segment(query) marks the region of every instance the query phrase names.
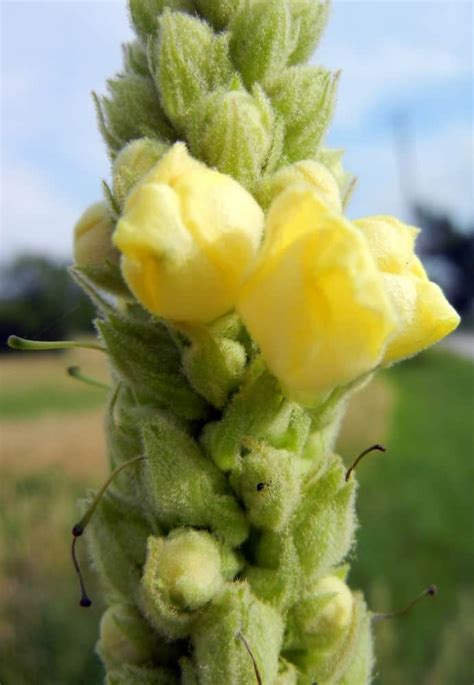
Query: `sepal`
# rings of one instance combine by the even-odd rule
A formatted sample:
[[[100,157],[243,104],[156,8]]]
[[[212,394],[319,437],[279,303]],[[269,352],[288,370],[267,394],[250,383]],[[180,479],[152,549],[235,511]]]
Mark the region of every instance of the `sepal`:
[[[122,669],[108,673],[105,681],[105,685],[178,685],[179,682],[177,677],[171,669],[160,667],[149,667],[125,666]]]
[[[239,384],[243,376],[247,360],[247,356],[244,346],[239,342],[223,336],[216,336],[212,334],[212,330],[205,326],[187,326],[185,330],[190,340],[190,344],[183,353],[183,369],[192,387],[211,404],[218,408],[222,408],[225,404],[229,395]]]
[[[114,161],[112,173],[113,177],[113,190],[114,196],[120,208],[123,208],[127,196],[137,182],[141,180],[146,173],[158,162],[168,149],[169,146],[165,143],[156,139],[148,138],[141,138],[133,141],[126,145],[120,152]]]
[[[295,64],[302,63],[309,59],[317,46],[328,19],[329,13],[329,4],[328,0],[289,0],[289,5],[292,23],[292,30],[294,45],[293,49],[289,57],[289,64]]]
[[[291,17],[286,0],[261,0],[257,2],[242,2],[229,27],[231,34],[230,48],[232,60],[237,69],[240,73],[247,88],[251,88],[254,83],[266,84],[271,82],[285,66],[292,48],[291,37]]]
[[[147,38],[156,34],[158,28],[160,16],[166,8],[176,11],[189,12],[193,12],[194,9],[192,0],[129,0],[129,8],[132,24],[137,34],[146,42]]]
[[[233,546],[241,544],[248,536],[248,523],[235,498],[230,494],[224,477],[212,462],[205,457],[195,441],[171,419],[158,416],[143,426],[143,438],[146,458],[145,467],[145,482],[150,502],[160,522],[169,529],[179,526],[209,527],[222,540]]]
[[[275,682],[278,670],[278,663],[283,631],[282,619],[278,612],[255,597],[246,583],[231,583],[208,607],[192,632],[192,642],[194,647],[193,660],[200,685],[215,685],[219,683],[256,683],[256,676],[252,658],[244,643],[246,642],[258,669],[263,685],[269,685]]]
[[[228,56],[226,36],[216,36],[208,24],[195,17],[179,12],[165,11],[160,19],[159,34],[151,45],[150,61],[156,85],[159,90],[163,107],[167,116],[177,130],[182,133],[188,129],[193,110],[211,90],[225,84],[231,76],[231,66]]]

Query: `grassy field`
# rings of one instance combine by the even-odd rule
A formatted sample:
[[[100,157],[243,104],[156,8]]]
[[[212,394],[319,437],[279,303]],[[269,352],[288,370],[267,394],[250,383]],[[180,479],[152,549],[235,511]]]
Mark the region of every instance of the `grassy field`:
[[[385,442],[389,452],[370,456],[359,470],[359,508],[361,524],[351,578],[352,584],[365,589],[372,610],[385,611],[399,607],[433,581],[440,585],[439,597],[416,608],[409,616],[378,623],[379,685],[462,685],[474,682],[468,656],[474,641],[472,618],[474,611],[474,552],[472,546],[472,486],[474,470],[472,430],[474,365],[443,352],[432,352],[385,373],[353,399],[342,431],[339,448],[348,461],[370,443]],[[77,515],[76,501],[90,487],[100,483],[106,471],[101,408],[105,393],[68,378],[64,369],[73,363],[103,380],[108,377],[102,354],[91,351],[61,355],[31,355],[1,360],[0,369],[3,397],[0,407],[1,424],[0,601],[0,683],[6,685],[99,685],[102,670],[93,652],[101,606],[99,601],[88,611],[79,609],[76,583],[69,556],[70,528]],[[88,571],[88,589],[97,597]]]

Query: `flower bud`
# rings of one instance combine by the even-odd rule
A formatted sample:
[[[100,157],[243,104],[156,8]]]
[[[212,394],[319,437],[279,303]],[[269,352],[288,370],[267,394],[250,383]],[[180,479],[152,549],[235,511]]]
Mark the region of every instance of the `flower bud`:
[[[151,62],[153,66],[154,77],[167,116],[177,130],[184,133],[187,129],[192,111],[209,91],[224,84],[230,76],[231,68],[227,48],[227,37],[215,35],[207,23],[197,18],[183,13],[166,11],[161,18],[159,33],[153,44]]]
[[[200,14],[204,16],[217,30],[221,30],[227,27],[238,8],[239,3],[234,0],[195,0],[195,4]]]
[[[74,244],[73,248],[75,265],[97,286],[113,294],[122,295],[128,291],[120,272],[120,253],[113,244],[112,237],[115,225],[111,217],[106,203],[100,202],[89,207],[83,214],[74,228]]]
[[[313,160],[302,160],[279,170],[271,176],[266,178],[259,184],[256,194],[261,206],[265,208],[283,191],[294,184],[307,184],[317,192],[330,209],[340,213],[342,208],[339,188],[335,178],[324,165]]]
[[[263,84],[269,82],[278,75],[285,65],[292,47],[291,38],[291,18],[286,0],[260,0],[252,3],[246,2],[241,4],[230,25],[231,36],[230,49],[233,62],[243,78],[245,85],[249,88],[256,82]]]
[[[132,23],[135,30],[140,37],[146,42],[147,38],[157,33],[160,16],[165,9],[168,8],[174,11],[191,12],[194,10],[192,0],[129,0],[129,6]]]
[[[315,578],[327,572],[334,566],[341,563],[351,548],[356,524],[354,508],[356,482],[352,477],[347,483],[345,479],[346,470],[340,458],[336,455],[331,455],[323,467],[317,464],[307,475],[304,480],[299,504],[290,523],[290,527],[302,572],[308,578]]]
[[[307,406],[316,405],[337,386],[347,384],[370,371],[379,363],[394,325],[390,304],[366,241],[353,225],[327,207],[316,191],[304,186],[293,186],[276,198],[268,212],[265,241],[255,268],[241,290],[237,308],[242,319],[257,344],[270,371],[278,378],[285,394]]]
[[[112,242],[112,236],[115,226],[110,216],[107,206],[104,202],[98,202],[89,207],[81,216],[74,229],[74,262],[78,267],[100,266],[107,262],[118,266],[120,254]]]
[[[319,147],[314,158],[326,168],[328,169],[335,179],[338,185],[343,207],[347,206],[356,183],[356,177],[351,173],[345,170],[342,164],[343,150]]]
[[[196,619],[196,611],[206,604],[222,589],[226,574],[229,578],[238,571],[238,562],[230,550],[226,552],[226,568],[223,563],[222,548],[212,535],[204,531],[177,529],[166,538],[149,537],[147,557],[141,584],[141,607],[158,631],[172,638],[183,637],[189,633]],[[234,563],[229,565],[229,555],[231,555]]]
[[[281,616],[276,610],[257,599],[249,589],[247,583],[232,583],[227,586],[223,593],[216,596],[194,627],[191,637],[194,649],[193,660],[198,673],[200,685],[217,685],[217,683],[252,683],[256,682],[254,660],[260,675],[262,683],[274,683],[278,672],[278,660],[281,646],[283,629]]]
[[[345,637],[351,626],[354,601],[351,591],[341,579],[334,575],[328,575],[316,582],[307,595],[290,610],[287,621],[287,636],[285,640],[285,649],[335,649]]]
[[[191,145],[197,156],[223,173],[229,174],[250,191],[260,176],[271,146],[273,115],[268,100],[257,87],[252,95],[244,90],[233,90],[222,93],[214,93],[205,100],[196,115],[191,136]]]
[[[195,441],[175,422],[158,415],[143,426],[143,439],[146,458],[145,465],[145,481],[149,499],[158,518],[166,527],[189,526],[208,528],[220,539],[232,546],[240,545],[248,535],[248,524],[244,513],[235,499],[230,493],[223,474],[216,467],[202,452]]]
[[[123,148],[115,160],[113,167],[113,188],[114,196],[120,207],[123,207],[126,198],[128,194],[134,186],[159,160],[168,149],[168,145],[155,139],[143,138],[131,142]]]
[[[113,240],[123,254],[122,272],[128,285],[140,303],[153,313],[171,320],[193,322],[208,322],[228,312],[234,307],[239,289],[253,262],[258,249],[263,228],[263,212],[249,193],[232,178],[210,169],[190,156],[183,144],[175,144],[170,150],[135,187],[128,197],[123,214],[117,225]]]
[[[308,0],[289,0],[289,5],[292,23],[292,32],[294,36],[295,44],[289,58],[289,64],[295,64],[302,63],[310,58],[316,47],[327,22],[329,13],[329,2],[326,0],[322,1]]]
[[[257,528],[267,529],[276,531],[281,530],[285,527],[299,500],[300,490],[300,481],[297,470],[297,463],[293,455],[283,450],[277,450],[255,440],[247,440],[246,446],[251,448],[232,475],[231,480],[232,487],[239,495],[245,506],[250,523]]]
[[[315,154],[319,144],[325,133],[331,117],[335,101],[338,76],[319,67],[307,66],[286,68],[274,81],[268,91],[269,96],[275,111],[285,121],[285,137],[283,150],[289,162],[310,158]]]
[[[194,389],[214,406],[219,408],[223,407],[231,391],[237,387],[243,376],[247,359],[246,351],[240,342],[221,336],[214,336],[208,328],[203,326],[194,326],[187,329],[191,343],[185,350],[183,354],[183,368],[190,383]]]
[[[100,625],[100,638],[96,648],[107,669],[111,670],[122,664],[130,664],[137,665],[144,664],[152,658],[155,639],[151,628],[133,605],[123,604],[114,604],[103,614]]]
[[[113,158],[128,141],[146,136],[163,140],[169,140],[173,137],[173,133],[168,124],[163,112],[158,94],[151,79],[147,77],[127,74],[108,81],[109,96],[95,99],[100,129]]]
[[[420,261],[414,252],[415,241],[418,229],[406,225],[394,218],[385,216],[375,216],[356,221],[355,224],[365,237],[379,269],[383,276],[384,288],[398,317],[398,324],[385,352],[382,362],[386,365],[414,355],[423,349],[437,342],[450,333],[459,325],[460,317],[444,296],[439,286],[430,281]]]

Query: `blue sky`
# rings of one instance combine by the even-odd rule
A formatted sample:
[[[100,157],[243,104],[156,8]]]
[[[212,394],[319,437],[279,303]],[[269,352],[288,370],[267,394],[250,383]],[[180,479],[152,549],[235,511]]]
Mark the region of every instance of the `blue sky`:
[[[343,72],[335,117],[328,139],[329,144],[346,149],[346,165],[358,175],[358,185],[348,212],[353,217],[385,212],[409,219],[398,179],[392,121],[397,116],[407,123],[413,143],[407,178],[413,196],[454,214],[463,224],[473,220],[473,3],[460,0],[437,1],[335,0],[328,28],[313,61]],[[121,67],[120,44],[132,37],[128,24],[125,0],[1,1],[2,24],[1,82],[2,86],[2,194],[0,255],[5,259],[22,250],[34,249],[70,258],[72,225],[84,208],[100,197],[100,179],[109,177],[109,164],[97,129],[89,91],[103,92],[105,80]]]

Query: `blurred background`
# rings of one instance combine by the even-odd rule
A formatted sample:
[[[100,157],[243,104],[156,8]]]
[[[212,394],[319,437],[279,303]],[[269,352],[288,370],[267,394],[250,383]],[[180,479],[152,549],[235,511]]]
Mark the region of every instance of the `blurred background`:
[[[474,647],[473,447],[474,385],[473,281],[474,265],[473,152],[473,5],[459,1],[335,1],[329,26],[313,61],[343,72],[338,105],[328,144],[346,149],[346,167],[358,175],[358,185],[348,212],[354,218],[377,213],[392,214],[423,228],[417,247],[433,278],[440,283],[463,316],[463,328],[442,345],[384,373],[354,399],[343,427],[339,449],[349,462],[366,446],[379,441],[388,447],[386,455],[370,456],[358,471],[360,528],[351,577],[352,586],[363,588],[373,611],[399,609],[429,583],[438,583],[440,594],[404,617],[377,624],[378,685],[467,685],[474,681],[471,655]],[[83,209],[101,196],[100,181],[109,177],[109,166],[96,126],[90,91],[103,92],[105,80],[121,67],[120,44],[130,38],[125,1],[1,1],[2,38],[2,184],[0,262],[0,423],[0,682],[5,685],[99,685],[103,673],[93,650],[101,608],[98,600],[89,611],[79,610],[76,582],[69,556],[70,528],[77,515],[77,499],[102,481],[106,471],[102,425],[103,390],[82,385],[65,374],[66,367],[74,363],[103,381],[108,377],[100,352],[14,353],[5,349],[5,339],[11,332],[41,340],[90,334],[91,308],[70,281],[64,268],[71,260],[71,228]],[[93,585],[91,570],[86,571],[89,586]]]

